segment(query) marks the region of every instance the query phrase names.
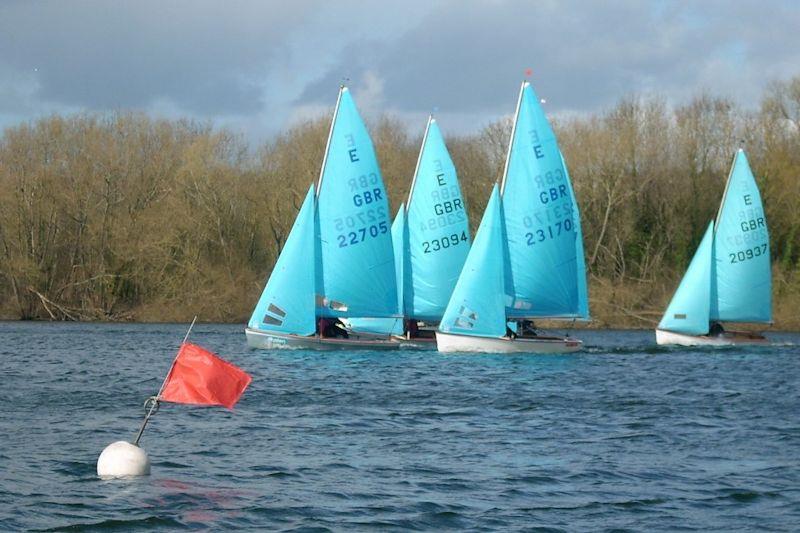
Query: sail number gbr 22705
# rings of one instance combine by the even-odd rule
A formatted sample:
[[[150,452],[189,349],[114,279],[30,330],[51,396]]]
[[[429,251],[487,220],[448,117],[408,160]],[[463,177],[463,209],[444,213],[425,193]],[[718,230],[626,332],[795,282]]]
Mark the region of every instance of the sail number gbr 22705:
[[[427,254],[459,245],[462,242],[467,242],[468,240],[465,230],[460,234],[454,233],[448,236],[444,236],[440,238],[422,242],[423,252]]]
[[[338,245],[341,248],[357,244],[366,240],[367,236],[374,238],[382,234],[386,234],[388,231],[388,226],[386,221],[382,221],[379,223],[359,228],[344,234],[337,235]]]

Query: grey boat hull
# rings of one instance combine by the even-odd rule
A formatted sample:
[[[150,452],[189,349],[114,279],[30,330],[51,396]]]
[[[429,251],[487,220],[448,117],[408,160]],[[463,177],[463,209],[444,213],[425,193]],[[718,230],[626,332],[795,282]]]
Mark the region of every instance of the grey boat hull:
[[[351,350],[356,349],[379,350],[390,350],[397,349],[401,346],[398,341],[390,339],[377,339],[373,336],[368,337],[356,335],[352,335],[348,338],[323,338],[318,335],[310,336],[304,336],[246,328],[245,330],[248,346],[257,349],[298,349],[327,351],[334,350]]]

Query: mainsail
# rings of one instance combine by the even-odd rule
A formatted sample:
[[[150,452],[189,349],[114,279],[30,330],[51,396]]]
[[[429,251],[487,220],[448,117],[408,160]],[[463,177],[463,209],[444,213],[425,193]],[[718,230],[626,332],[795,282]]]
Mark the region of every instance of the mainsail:
[[[407,238],[403,241],[405,258],[403,309],[406,316],[421,320],[439,321],[443,314],[470,248],[470,240],[467,214],[455,168],[448,152],[436,120],[430,116],[426,129],[409,197],[406,214]]]
[[[376,317],[397,316],[398,306],[395,271],[387,196],[371,140],[347,87],[340,90],[318,186],[317,207],[319,235],[319,263],[317,279],[317,313],[322,316],[359,316]]]
[[[567,318],[588,318],[588,303],[580,219],[570,179],[553,131],[530,84],[523,82],[520,92],[512,135],[501,188],[504,228],[508,244],[507,271],[509,299],[506,312],[509,318],[560,317]]]
[[[714,238],[715,272],[712,283],[711,319],[721,321],[771,323],[771,270],[769,236],[761,197],[744,151],[740,148],[736,153],[716,222]]]

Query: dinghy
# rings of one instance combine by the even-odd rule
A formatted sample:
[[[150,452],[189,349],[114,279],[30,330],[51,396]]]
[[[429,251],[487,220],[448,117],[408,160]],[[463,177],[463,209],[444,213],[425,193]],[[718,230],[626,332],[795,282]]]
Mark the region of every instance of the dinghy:
[[[580,217],[568,173],[553,132],[530,84],[522,82],[501,188],[495,185],[478,233],[436,335],[438,350],[445,351],[556,353],[574,352],[582,347],[581,341],[565,336],[549,335],[531,331],[530,324],[537,319],[588,320],[589,312]],[[517,335],[508,326],[508,321],[517,322]]]
[[[735,155],[716,220],[710,223],[698,248],[656,331],[656,340],[659,345],[673,344],[687,346],[712,345],[767,344],[767,339],[759,333],[723,330],[722,324],[727,322],[771,324],[771,267],[768,229],[759,191],[743,150],[739,149]]]
[[[399,306],[398,311],[405,319],[350,319],[351,330],[363,333],[390,334],[403,341],[403,346],[435,349],[435,327],[441,319],[467,256],[471,242],[468,217],[456,171],[435,118],[429,116],[407,201],[401,205],[392,227]]]
[[[282,251],[248,323],[246,334],[248,345],[255,348],[301,348],[322,350],[359,348],[374,349],[396,349],[400,345],[386,336],[352,334],[338,325],[339,319],[348,316],[397,317],[397,294],[387,196],[370,137],[347,88],[343,86],[339,91],[317,188],[310,187]]]

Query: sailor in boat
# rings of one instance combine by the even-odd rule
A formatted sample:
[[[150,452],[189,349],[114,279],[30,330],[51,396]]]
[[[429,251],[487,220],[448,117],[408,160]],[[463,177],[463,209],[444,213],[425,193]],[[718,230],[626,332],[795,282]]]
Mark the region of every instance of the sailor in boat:
[[[324,317],[322,317],[318,320],[317,331],[320,336],[324,338],[348,338],[349,335],[342,322],[337,318],[332,320]]]
[[[725,331],[721,323],[714,321],[710,326],[708,335],[711,337],[724,335]]]
[[[522,320],[519,324],[518,330],[521,332],[522,336],[526,336],[533,337],[538,336],[538,333],[532,320]]]

